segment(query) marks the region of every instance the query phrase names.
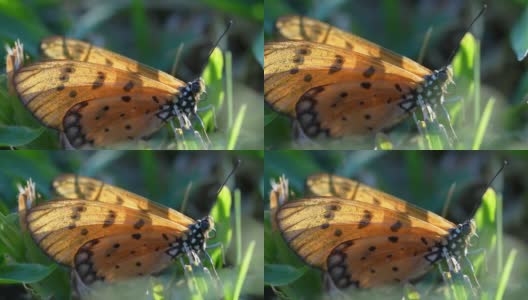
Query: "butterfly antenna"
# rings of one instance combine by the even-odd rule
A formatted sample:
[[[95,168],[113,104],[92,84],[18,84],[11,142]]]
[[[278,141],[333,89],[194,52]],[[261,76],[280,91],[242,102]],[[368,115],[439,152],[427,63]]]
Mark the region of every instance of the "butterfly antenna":
[[[216,194],[217,198],[222,189],[226,184],[229,179],[234,173],[237,170],[241,163],[241,160],[239,159],[237,159],[235,166],[233,168],[222,184],[219,188]]]
[[[233,22],[234,21],[230,20],[225,30],[224,31],[214,44],[209,53],[207,56],[207,58],[204,65],[202,69],[202,74],[205,69],[208,63],[209,59],[216,48],[221,40],[225,35],[228,31],[233,23]]]
[[[459,39],[459,41],[453,52],[450,55],[448,60],[447,60],[449,65],[458,51],[460,47],[462,40],[466,34],[467,33],[468,33],[473,25],[487,9],[487,4],[484,4],[483,7],[479,13],[473,20],[467,28]]]
[[[493,182],[503,170],[508,164],[508,161],[504,159],[503,164],[501,167],[494,176],[489,182],[486,187],[482,196],[480,199],[483,197],[486,192]],[[479,200],[479,205],[474,208],[472,213],[471,216],[474,216],[476,212],[482,201],[483,200]]]

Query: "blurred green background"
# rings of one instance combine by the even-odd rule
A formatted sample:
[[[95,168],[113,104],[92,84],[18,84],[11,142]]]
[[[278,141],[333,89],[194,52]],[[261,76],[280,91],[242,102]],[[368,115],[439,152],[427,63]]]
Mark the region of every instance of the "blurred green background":
[[[58,267],[42,254],[28,235],[20,233],[17,211],[17,184],[24,184],[30,177],[36,184],[37,192],[41,193],[46,201],[52,198],[50,185],[55,175],[70,173],[93,177],[135,193],[182,212],[195,220],[209,214],[216,203],[216,191],[239,159],[242,163],[227,183],[233,199],[227,207],[228,215],[223,219],[215,218],[218,238],[229,230],[232,235],[230,244],[223,244],[226,259],[225,266],[216,268],[226,289],[236,290],[234,283],[241,283],[239,293],[244,297],[262,297],[263,289],[263,207],[262,192],[263,152],[250,151],[114,151],[4,151],[0,157],[0,233],[0,299],[56,298],[63,299],[69,296],[69,270],[64,267]],[[105,293],[114,300],[117,295],[130,295],[134,298],[145,295],[142,299],[174,299],[170,297],[190,297],[179,263],[174,263],[171,271],[162,274],[178,274],[173,276],[162,276],[154,278],[146,277],[146,290],[141,290],[144,285],[120,286]],[[161,281],[162,290],[156,298],[147,292]],[[249,267],[245,274],[241,273],[241,260],[248,255]],[[214,254],[217,249],[209,251],[218,264],[220,256]],[[35,280],[41,273],[47,274],[50,268],[56,271]],[[240,193],[239,204],[234,200],[236,193]],[[187,195],[187,202],[182,210],[183,200]],[[252,253],[247,251],[254,242]],[[226,299],[237,299],[238,297],[226,297]],[[15,282],[23,282],[26,286],[20,285]]]
[[[270,223],[269,201],[270,181],[284,174],[288,181],[293,199],[304,197],[304,180],[311,174],[325,172],[351,178],[438,214],[457,224],[470,218],[473,210],[481,205],[476,217],[479,238],[472,238],[469,256],[476,270],[481,287],[478,299],[524,299],[528,291],[524,282],[528,275],[527,251],[528,239],[525,228],[528,224],[528,182],[525,171],[528,166],[528,153],[523,151],[392,151],[267,151],[265,158],[264,174],[266,202],[265,223],[265,269],[266,299],[288,298],[293,299],[307,298],[314,299],[323,292],[321,272],[306,265],[290,250],[279,233],[272,230]],[[415,299],[474,299],[468,290],[465,297],[448,295],[450,290],[447,284],[443,282],[439,270],[435,268],[409,290],[401,286],[345,291],[348,296],[357,299]],[[509,163],[491,186],[497,192],[497,198],[480,204],[480,200],[488,183],[502,165],[506,159]],[[471,274],[463,260],[464,274]],[[512,271],[508,272],[508,262],[514,262]],[[452,187],[452,195],[448,196]]]
[[[304,15],[328,23],[348,32],[358,35],[395,52],[419,62],[430,69],[438,69],[446,65],[449,56],[455,49],[467,27],[486,2],[488,7],[486,12],[474,25],[470,31],[475,39],[465,40],[454,62],[454,84],[449,88],[446,105],[459,139],[456,149],[528,149],[527,123],[528,115],[528,70],[525,56],[528,49],[528,0],[459,1],[455,0],[432,1],[388,0],[375,1],[361,0],[354,1],[338,0],[329,1],[321,0],[266,0],[264,17],[265,42],[277,40],[274,30],[274,23],[278,17],[290,14]],[[429,141],[422,141],[419,137],[415,123],[411,117],[385,135],[358,142],[335,141],[323,139],[315,145],[292,143],[292,132],[289,120],[265,107],[265,141],[267,149],[301,148],[318,149],[370,149],[375,148],[432,149],[453,148],[445,143],[428,145]],[[422,50],[423,60],[419,59]]]
[[[208,0],[192,1],[170,0],[166,1],[128,0],[111,1],[99,0],[15,0],[0,2],[0,56],[5,57],[4,45],[12,45],[16,39],[20,39],[26,52],[34,59],[39,60],[38,50],[40,39],[52,35],[62,35],[90,42],[166,72],[170,73],[177,60],[176,77],[187,82],[200,76],[212,46],[225,29],[229,21],[233,20],[233,26],[218,46],[224,55],[220,61],[209,62],[221,70],[220,74],[208,81],[208,96],[198,107],[212,105],[216,108],[217,130],[209,112],[202,115],[215,149],[262,149],[263,143],[262,60],[263,31],[262,24],[264,13],[262,0]],[[8,146],[33,149],[55,149],[60,147],[55,130],[38,131],[43,127],[24,108],[16,97],[7,95],[5,76],[0,75],[0,146]],[[142,148],[158,148],[160,143],[158,139],[157,143],[136,146]],[[176,54],[179,46],[183,46],[181,55],[176,59]],[[1,73],[5,72],[5,59],[0,64]],[[157,135],[167,140],[167,131]]]

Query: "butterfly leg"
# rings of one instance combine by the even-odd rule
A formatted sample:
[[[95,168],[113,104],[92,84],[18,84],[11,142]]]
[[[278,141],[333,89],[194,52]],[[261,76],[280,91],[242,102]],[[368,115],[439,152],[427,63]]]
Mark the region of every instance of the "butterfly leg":
[[[472,263],[470,259],[466,256],[464,256],[465,259],[468,265],[473,276],[473,279],[476,285],[477,289],[480,289],[480,285],[478,280],[476,276],[476,272],[475,271]]]
[[[324,285],[329,294],[331,300],[332,299],[349,299],[349,297],[338,288],[333,280],[328,274],[329,273],[324,273],[323,278]]]
[[[477,293],[475,289],[474,289],[470,279],[468,276],[462,273],[462,268],[460,264],[455,257],[451,256],[444,248],[444,256],[448,265],[450,276],[452,278],[458,278],[465,282],[469,288],[473,293],[475,296]],[[471,268],[473,272],[473,268],[471,267]],[[474,271],[473,274],[475,274]],[[451,279],[450,282],[452,282]],[[478,285],[478,280],[477,283]]]
[[[179,257],[184,273],[184,274],[187,280],[186,280],[189,291],[193,294],[199,293],[198,292],[196,287],[193,283],[191,275],[192,271],[192,267],[189,265],[185,264],[185,263],[182,256]]]
[[[452,122],[449,113],[446,108],[444,104],[445,102],[445,97],[442,95],[440,99],[439,104],[444,115],[444,116],[448,122],[450,132],[454,141],[456,142],[457,140],[458,139],[456,134],[452,125]]]
[[[180,124],[180,128],[187,130],[192,130],[195,136],[201,143],[205,150],[208,148],[200,134],[194,129],[191,122],[188,117],[184,114],[177,108],[175,106],[174,111],[178,119]]]
[[[212,145],[212,144],[207,134],[205,126],[203,121],[200,116],[196,113],[193,114],[199,122],[201,127],[202,127],[204,135],[205,135],[207,141],[207,145]],[[216,120],[215,122],[215,129],[216,127]],[[214,117],[214,112],[213,115]]]
[[[421,120],[418,120],[416,113],[417,112],[413,112],[412,115],[417,127],[418,131],[420,135],[420,136],[425,137],[425,133],[424,130],[426,130],[426,126],[424,126]]]
[[[173,120],[170,120],[169,123],[175,136],[176,142],[178,146],[178,149],[184,149],[184,150],[188,149],[188,148],[185,142],[184,135],[182,129],[178,127],[175,127]]]
[[[208,259],[212,269],[214,273],[215,279],[214,277],[214,282],[216,282],[217,290],[222,291],[223,289],[221,281],[219,276],[214,265],[214,263],[211,257],[205,249],[204,250],[204,254],[207,258]],[[221,288],[219,289],[218,290],[218,285]],[[208,269],[204,267],[204,269],[205,269],[207,270]]]
[[[205,150],[208,150],[209,147],[208,147],[211,143],[207,134],[202,120],[198,116],[198,120],[199,120],[204,131],[205,137],[206,135],[207,142],[204,141],[204,140],[198,131],[194,129],[194,128],[191,124],[190,128],[193,132],[194,136],[200,141],[202,145]],[[184,118],[188,119],[185,115]],[[190,123],[190,120],[189,121]]]
[[[206,249],[210,249],[217,248],[219,247],[222,255],[221,254],[222,260],[222,265],[225,265],[225,251],[223,245],[223,243],[219,242],[215,243],[212,244],[208,245],[207,245]]]
[[[64,132],[60,132],[59,136],[59,140],[62,147],[66,150],[75,150],[75,149],[71,144],[66,135]]]
[[[318,144],[314,142],[311,138],[306,135],[303,130],[298,121],[294,120],[292,124],[292,130],[294,137],[295,140],[302,146],[307,145],[305,146],[316,147],[318,146]]]
[[[186,245],[184,247],[184,251],[186,254],[190,263],[195,266],[200,266],[203,272],[208,275],[210,279],[214,282],[216,290],[219,291],[219,289],[218,285],[220,281],[219,277],[217,273],[212,260],[208,253],[207,253],[204,248],[204,252],[206,256],[209,260],[211,264],[211,266],[215,275],[215,279],[212,275],[209,270],[203,264],[196,252],[194,251]]]
[[[216,115],[215,106],[214,106],[210,104],[206,106],[204,106],[202,107],[197,109],[197,112],[202,112],[211,110],[212,112],[212,116],[215,130],[216,129],[218,128],[217,124]]]
[[[87,298],[91,293],[91,289],[83,282],[75,268],[72,268],[70,276],[70,283],[72,287],[73,293],[81,299],[83,298]]]

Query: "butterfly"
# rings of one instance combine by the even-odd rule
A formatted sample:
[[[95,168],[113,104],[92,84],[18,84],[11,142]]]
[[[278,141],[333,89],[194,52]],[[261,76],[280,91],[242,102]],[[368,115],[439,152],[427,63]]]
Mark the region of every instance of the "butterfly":
[[[310,138],[325,137],[338,138],[348,136],[365,136],[389,129],[411,115],[420,106],[426,119],[435,120],[434,112],[428,104],[442,104],[449,84],[453,82],[452,68],[448,66],[432,71],[416,62],[359,37],[322,22],[301,16],[286,16],[278,19],[276,25],[279,35],[288,41],[266,43],[264,49],[264,79],[265,101],[273,110],[286,115],[295,120],[304,135]]]
[[[349,287],[368,288],[409,281],[418,278],[430,270],[435,263],[445,260],[456,272],[460,272],[459,259],[466,256],[471,237],[476,236],[476,225],[473,218],[457,225],[429,211],[424,210],[402,200],[353,180],[330,174],[314,174],[306,180],[307,197],[282,204],[276,211],[275,219],[278,229],[291,249],[307,264],[323,270],[335,287],[342,289]]]
[[[181,128],[192,129],[190,118],[197,118],[204,125],[197,113],[197,106],[206,89],[202,77],[186,83],[164,72],[157,70],[115,53],[78,40],[57,36],[53,36],[43,40],[40,46],[45,60],[24,66],[14,71],[13,78],[13,85],[18,96],[29,111],[44,125],[57,130],[65,136],[68,145],[78,148],[100,147],[147,139],[165,123],[176,117],[180,123]]]
[[[173,260],[186,256],[194,257],[201,253],[208,255],[205,249],[210,232],[214,230],[214,220],[209,216],[195,220],[175,210],[159,205],[133,193],[91,178],[67,174],[58,177],[51,183],[58,198],[29,208],[19,201],[19,211],[25,218],[23,225],[30,233],[33,239],[44,252],[55,261],[71,268],[84,285],[89,285],[97,281],[114,282],[140,276],[158,273],[169,265]]]

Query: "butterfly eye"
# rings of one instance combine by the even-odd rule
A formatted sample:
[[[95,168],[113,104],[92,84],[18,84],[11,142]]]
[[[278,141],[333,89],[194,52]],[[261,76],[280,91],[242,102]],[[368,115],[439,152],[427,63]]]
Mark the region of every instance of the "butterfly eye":
[[[442,69],[440,72],[439,70],[438,77],[441,82],[445,82],[448,78],[448,77],[447,73],[445,69]]]
[[[200,82],[198,81],[194,81],[194,83],[193,81],[191,85],[191,89],[193,93],[193,94],[197,94],[197,93],[201,92],[202,88]]]
[[[200,229],[201,227],[202,231],[207,231],[210,227],[209,221],[206,219],[204,219],[200,224]]]

